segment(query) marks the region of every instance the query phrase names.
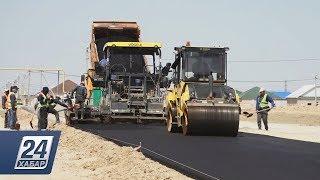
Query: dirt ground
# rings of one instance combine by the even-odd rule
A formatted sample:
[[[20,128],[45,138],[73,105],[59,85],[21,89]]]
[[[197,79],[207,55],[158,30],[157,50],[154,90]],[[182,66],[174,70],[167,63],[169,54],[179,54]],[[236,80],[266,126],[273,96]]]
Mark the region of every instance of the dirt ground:
[[[269,112],[269,118],[268,118],[270,123],[291,124],[295,124],[311,126],[320,126],[320,106],[308,105],[300,104],[302,105],[291,105],[278,107],[278,106],[273,109]],[[253,103],[243,102],[241,105],[243,111],[254,112],[255,112],[255,110],[252,104]],[[251,118],[245,118],[243,115],[241,120],[250,121],[252,121],[256,122],[256,116],[252,116]]]
[[[187,177],[180,173],[147,158],[141,153],[133,150],[131,147],[121,147],[109,141],[107,141],[98,136],[61,124],[54,127],[51,115],[50,128],[62,131],[62,135],[60,140],[52,173],[44,178],[44,176],[0,176],[6,179],[187,179]],[[249,118],[241,115],[239,132],[260,134],[298,140],[314,142],[320,143],[320,107],[316,106],[306,106],[300,105],[298,106],[292,106],[278,107],[269,111],[269,131],[261,130],[257,130],[256,119],[256,114]],[[22,129],[26,130],[30,130],[29,120],[33,117],[35,126],[37,124],[35,116],[23,110],[19,110],[18,115]],[[242,104],[244,111],[254,112],[254,108],[249,104]],[[0,129],[3,125],[3,118],[0,118]]]
[[[239,131],[242,132],[260,134],[298,140],[307,141],[320,143],[320,106],[311,106],[302,104],[298,105],[286,106],[276,107],[270,111],[268,117],[269,127],[269,131],[262,130],[258,130],[256,120],[257,122],[257,117],[252,103],[247,103],[245,102],[241,104],[244,112],[245,110],[254,114],[252,117],[248,118],[242,115],[240,117],[240,127]]]
[[[39,176],[35,175],[27,176],[23,175],[15,176],[0,176],[6,179],[69,179],[147,179],[189,179],[189,178],[178,172],[150,159],[145,157],[142,153],[136,151],[131,147],[121,147],[109,141],[107,141],[98,136],[61,124],[57,125],[54,128],[52,119],[50,122],[50,129],[61,130],[62,132],[52,172],[49,176]],[[23,110],[18,110],[18,115],[19,121],[23,130],[30,130],[29,120],[31,119],[33,115]],[[0,119],[1,128],[3,128],[3,116]],[[37,123],[35,119],[34,124]]]

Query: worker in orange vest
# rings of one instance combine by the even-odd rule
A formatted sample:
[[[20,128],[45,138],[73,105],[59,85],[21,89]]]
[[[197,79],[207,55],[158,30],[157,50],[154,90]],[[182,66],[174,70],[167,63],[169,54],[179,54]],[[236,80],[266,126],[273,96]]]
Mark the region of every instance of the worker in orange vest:
[[[16,93],[17,93],[19,88],[16,86],[11,86],[10,89],[10,91],[7,97],[7,107],[8,111],[7,115],[8,121],[8,127],[11,129],[15,129],[15,128],[17,121],[17,116],[16,112],[17,108],[17,102]]]
[[[7,101],[9,93],[9,89],[5,89],[4,92],[4,93],[2,97],[2,107],[5,112],[4,128],[7,128],[8,126],[8,120],[7,116],[8,112],[7,114],[8,110],[8,105]]]

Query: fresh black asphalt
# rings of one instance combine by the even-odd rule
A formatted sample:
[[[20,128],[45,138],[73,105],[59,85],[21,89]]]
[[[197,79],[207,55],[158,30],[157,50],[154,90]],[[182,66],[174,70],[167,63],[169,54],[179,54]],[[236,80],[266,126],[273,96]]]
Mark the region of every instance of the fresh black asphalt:
[[[87,123],[85,124],[76,124],[75,127],[103,137],[116,139],[134,144],[138,144],[142,141],[142,146],[152,150],[160,154],[217,178],[229,180],[249,180],[253,179],[262,180],[279,179],[283,180],[287,179],[291,180],[314,179],[320,179],[320,144],[279,138],[268,136],[245,133],[239,133],[238,137],[193,136],[184,136],[178,133],[172,134],[168,133],[163,125],[153,124],[144,125],[134,124],[110,124]],[[178,165],[176,169],[197,179],[209,179],[209,176],[200,176],[191,172],[192,170],[184,168],[178,168]],[[142,153],[150,155],[151,158],[156,159],[148,152],[142,149]],[[167,164],[165,161],[161,162],[175,168],[174,164]]]

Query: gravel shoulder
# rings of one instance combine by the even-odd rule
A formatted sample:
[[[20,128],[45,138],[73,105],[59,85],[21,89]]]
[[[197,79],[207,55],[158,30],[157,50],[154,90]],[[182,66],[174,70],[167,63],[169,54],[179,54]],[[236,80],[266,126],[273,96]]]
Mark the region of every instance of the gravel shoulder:
[[[77,179],[155,179],[189,179],[188,177],[159,163],[147,158],[140,152],[135,151],[132,147],[121,147],[98,136],[61,124],[54,127],[52,125],[52,117],[50,117],[50,129],[62,131],[52,173],[46,176],[29,175],[7,176],[0,176],[6,179]],[[32,117],[32,114],[20,109],[18,112],[18,116],[22,131],[23,130],[30,130],[29,121]],[[1,128],[3,128],[3,113],[0,119]],[[35,120],[33,124],[37,124]]]
[[[315,142],[320,143],[320,106],[298,105],[294,105],[290,106],[276,107],[269,112],[268,118],[269,124],[269,131],[262,130],[258,130],[256,120],[257,122],[257,118],[256,114],[249,118],[242,116],[240,118],[240,127],[239,131],[242,132],[258,134],[279,137],[304,141]],[[251,112],[255,112],[255,110],[252,106],[252,104],[246,103],[240,104],[246,111]]]

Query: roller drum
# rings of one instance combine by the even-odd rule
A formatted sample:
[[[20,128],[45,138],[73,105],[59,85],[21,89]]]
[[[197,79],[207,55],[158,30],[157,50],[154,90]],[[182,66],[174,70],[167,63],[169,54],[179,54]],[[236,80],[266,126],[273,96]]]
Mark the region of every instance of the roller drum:
[[[234,136],[237,136],[239,125],[239,110],[238,106],[232,105],[221,105],[217,106],[213,105],[214,106],[188,106],[187,116],[188,122],[188,134],[209,135]]]

